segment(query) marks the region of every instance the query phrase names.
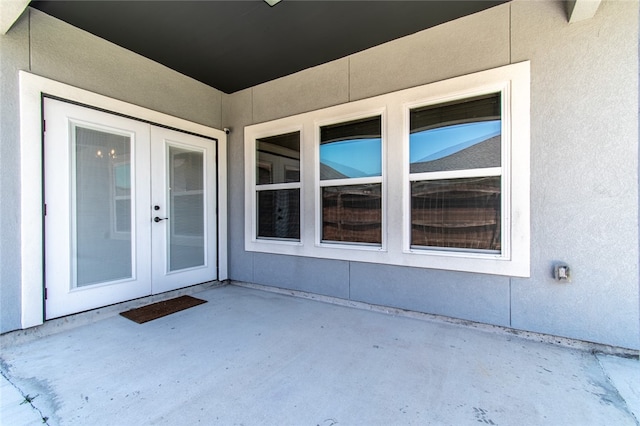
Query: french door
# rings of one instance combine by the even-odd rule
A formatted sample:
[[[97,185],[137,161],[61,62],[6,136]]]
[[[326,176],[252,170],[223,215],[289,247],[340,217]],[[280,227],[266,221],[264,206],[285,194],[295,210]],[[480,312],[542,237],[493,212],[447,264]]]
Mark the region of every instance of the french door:
[[[216,190],[216,141],[156,126],[132,119],[56,100],[44,98],[45,131],[44,136],[45,243],[46,318],[49,319],[217,279]]]

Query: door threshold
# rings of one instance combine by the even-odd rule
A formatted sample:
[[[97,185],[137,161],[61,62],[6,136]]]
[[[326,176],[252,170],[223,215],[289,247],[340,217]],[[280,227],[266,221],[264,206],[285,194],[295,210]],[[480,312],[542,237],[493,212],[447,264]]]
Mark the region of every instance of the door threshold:
[[[147,296],[70,315],[45,321],[42,325],[37,326],[26,329],[11,331],[0,335],[0,346],[23,344],[37,339],[69,330],[77,327],[94,323],[117,315],[121,312],[157,302],[184,295],[190,295],[210,289],[224,286],[229,283],[226,281],[210,281],[191,286],[154,295]]]

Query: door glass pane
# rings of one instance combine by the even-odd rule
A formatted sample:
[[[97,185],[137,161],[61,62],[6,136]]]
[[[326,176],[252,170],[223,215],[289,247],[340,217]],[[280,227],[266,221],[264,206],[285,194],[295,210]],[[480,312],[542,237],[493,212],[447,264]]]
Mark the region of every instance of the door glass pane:
[[[75,127],[75,180],[74,184],[75,258],[76,288],[84,286],[129,278],[133,277],[132,270],[132,231],[131,154],[131,141],[129,137],[80,127]]]
[[[205,265],[204,226],[204,153],[171,146],[169,146],[169,196],[168,245],[169,271],[173,271]]]
[[[325,180],[381,176],[382,162],[381,149],[382,145],[381,132],[381,116],[321,127],[320,132],[321,137],[320,144],[320,179]]]
[[[413,109],[410,113],[410,173],[416,173],[496,167],[501,167],[501,97],[498,93],[479,97]]]

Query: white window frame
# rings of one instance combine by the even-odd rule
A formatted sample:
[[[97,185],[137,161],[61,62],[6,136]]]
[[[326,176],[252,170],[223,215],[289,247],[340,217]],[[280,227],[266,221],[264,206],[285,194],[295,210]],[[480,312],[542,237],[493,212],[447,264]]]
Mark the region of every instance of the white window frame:
[[[281,126],[276,123],[272,126],[262,126],[255,128],[255,132],[250,129],[245,128],[245,165],[251,165],[245,168],[245,227],[247,224],[249,229],[245,229],[245,245],[258,246],[262,244],[290,245],[299,246],[303,244],[304,217],[303,210],[304,191],[302,183],[304,172],[304,167],[302,160],[304,155],[303,138],[303,127],[298,124],[289,125],[285,124]],[[286,189],[300,189],[300,240],[258,237],[258,222],[257,199],[258,192],[266,190],[282,190]],[[300,180],[296,182],[289,182],[270,184],[257,184],[257,168],[256,141],[260,139],[293,133],[300,133]]]
[[[443,256],[457,256],[479,258],[507,260],[510,253],[511,239],[511,228],[507,225],[510,223],[511,207],[511,169],[510,165],[511,153],[511,121],[510,108],[511,100],[510,85],[504,82],[498,84],[467,90],[444,97],[435,97],[416,102],[405,104],[403,113],[405,118],[403,137],[404,135],[406,172],[405,185],[403,189],[404,199],[404,243],[403,252],[409,254]],[[484,177],[497,177],[501,177],[501,248],[500,253],[494,253],[455,248],[447,249],[427,246],[419,248],[412,248],[411,243],[411,182],[434,181],[449,179]],[[422,107],[458,101],[499,92],[501,96],[501,167],[474,168],[434,172],[410,173],[409,157],[410,135],[410,114],[411,110]]]
[[[245,249],[249,251],[437,269],[522,277],[530,276],[530,63],[526,61],[357,101],[245,127],[245,174],[246,178],[245,229]],[[410,179],[421,177],[417,174],[411,175],[409,168],[409,112],[411,108],[497,92],[502,92],[502,166],[488,172],[500,174],[502,183],[502,215],[501,250],[500,254],[458,250],[412,249],[410,245]],[[321,125],[332,124],[373,116],[382,113],[382,166],[383,226],[381,247],[357,244],[321,243],[321,186],[330,186],[332,181],[319,181],[319,129]],[[292,128],[301,130],[301,240],[295,244],[255,239],[255,138],[290,132]],[[430,177],[469,177],[475,174],[487,176],[487,169],[470,170],[437,173],[429,173]],[[360,179],[349,179],[349,184],[363,183]]]
[[[315,245],[319,247],[377,251],[386,251],[386,190],[385,179],[386,163],[385,159],[386,155],[386,108],[378,108],[354,114],[339,115],[326,119],[314,121],[315,181],[314,190],[316,195],[315,214]],[[381,117],[381,175],[370,177],[336,179],[320,180],[320,128],[326,126],[345,123],[375,117]],[[322,241],[322,187],[331,187],[372,184],[381,184],[381,244],[374,244],[354,242]]]

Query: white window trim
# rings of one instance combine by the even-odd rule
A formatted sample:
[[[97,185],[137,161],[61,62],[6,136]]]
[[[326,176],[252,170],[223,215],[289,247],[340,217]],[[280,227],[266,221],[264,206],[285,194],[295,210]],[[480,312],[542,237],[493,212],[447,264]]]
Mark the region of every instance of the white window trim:
[[[386,181],[385,177],[386,167],[386,110],[384,106],[354,113],[350,111],[343,114],[339,114],[326,118],[315,120],[313,124],[314,138],[314,169],[315,217],[315,246],[336,249],[378,251],[386,251]],[[344,123],[373,117],[381,117],[381,176],[324,180],[320,180],[320,127]],[[382,199],[381,208],[381,244],[371,244],[354,242],[322,241],[322,187],[373,184],[381,183],[381,195]]]
[[[403,252],[409,254],[432,256],[450,256],[486,259],[492,259],[509,260],[511,255],[511,219],[511,178],[510,156],[511,150],[510,111],[511,95],[508,82],[502,82],[498,84],[481,87],[474,87],[469,90],[464,90],[446,97],[427,97],[421,101],[405,104],[403,108],[404,118],[404,129],[403,134],[405,150],[404,170],[405,174],[404,201],[404,243]],[[501,250],[499,254],[461,249],[450,249],[431,247],[411,248],[411,215],[410,182],[462,178],[486,177],[501,176]],[[410,123],[410,111],[416,108],[472,98],[493,93],[501,93],[501,167],[467,169],[436,172],[416,173],[410,173],[409,167]]]
[[[529,277],[530,270],[530,63],[526,61],[379,96],[245,127],[245,172],[246,176],[245,231],[245,249],[249,251],[376,263],[510,276]],[[497,168],[431,173],[431,178],[457,177],[475,175],[484,176],[501,175],[503,184],[503,246],[500,254],[442,250],[411,250],[409,237],[410,215],[409,182],[424,176],[409,174],[409,123],[408,112],[411,107],[471,97],[477,94],[502,92],[503,111],[502,120],[502,165]],[[320,243],[320,188],[332,181],[319,181],[319,125],[348,121],[350,117],[364,117],[376,115],[371,111],[383,111],[382,175],[383,213],[383,247],[354,244]],[[255,171],[255,159],[253,155],[257,135],[284,134],[297,125],[301,130],[301,241],[294,245],[265,240],[256,241],[252,223],[255,210]]]
[[[286,119],[284,123],[280,120],[274,126],[272,122],[252,129],[245,128],[245,165],[252,165],[245,168],[245,223],[249,229],[245,229],[245,246],[249,244],[257,247],[263,244],[274,245],[302,246],[304,239],[303,232],[305,228],[303,211],[304,187],[302,183],[305,167],[302,161],[304,155],[303,138],[303,127],[293,121],[290,126]],[[300,189],[300,240],[257,237],[257,192],[267,190],[278,190],[281,189]],[[257,172],[256,140],[276,136],[288,134],[298,132],[300,136],[300,181],[272,184],[256,184],[257,179],[256,170]]]
[[[44,293],[43,278],[44,274],[43,243],[42,128],[42,96],[47,95],[119,113],[151,122],[217,139],[218,143],[218,247],[219,263],[218,280],[224,280],[228,277],[227,261],[227,137],[224,131],[216,129],[108,97],[23,71],[19,71],[20,100],[21,196],[21,323],[22,329],[44,324]]]

